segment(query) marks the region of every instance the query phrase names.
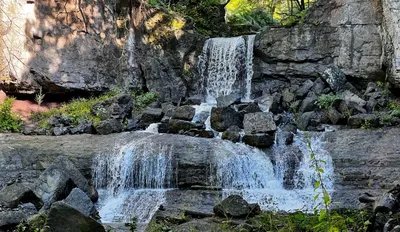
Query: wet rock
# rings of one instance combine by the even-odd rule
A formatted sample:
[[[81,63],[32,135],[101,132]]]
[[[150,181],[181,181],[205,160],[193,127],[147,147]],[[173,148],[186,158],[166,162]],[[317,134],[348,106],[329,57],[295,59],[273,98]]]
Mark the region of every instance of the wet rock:
[[[192,121],[193,118],[195,114],[195,108],[191,107],[193,106],[185,105],[187,106],[181,106],[176,108],[173,113],[172,118],[173,119],[183,120],[188,121]]]
[[[197,127],[197,125],[191,122],[186,121],[182,120],[172,119],[170,121],[169,119],[168,129],[168,133],[175,134],[179,134],[184,132],[189,131],[192,129],[196,129]]]
[[[379,118],[377,115],[371,114],[356,114],[358,115],[354,115],[348,118],[348,125],[354,127],[358,128],[363,126],[367,128],[367,129],[370,128],[379,127]]]
[[[260,213],[261,212],[260,208],[257,203],[255,205],[247,203],[241,196],[235,195],[231,195],[225,199],[215,206],[213,210],[216,215],[220,217],[241,218],[246,218],[250,216],[253,216]]]
[[[276,113],[280,113],[281,111],[280,107],[281,103],[282,96],[278,94],[273,94],[275,95],[265,95],[259,98],[255,99],[255,101],[258,105],[261,111],[268,112]]]
[[[203,99],[204,98],[200,95],[194,95],[196,96],[192,96],[186,99],[182,104],[183,105],[200,105],[202,103]]]
[[[237,93],[233,93],[231,94],[217,97],[216,99],[217,103],[217,107],[219,107],[219,108],[231,106],[231,105],[240,103],[241,102],[241,98]]]
[[[227,130],[222,133],[222,139],[229,140],[233,142],[239,142],[240,138],[240,133],[241,129],[239,127],[235,126],[230,126]]]
[[[183,134],[195,137],[208,138],[214,138],[214,136],[215,136],[213,131],[211,131],[200,129],[192,129],[188,131]]]
[[[246,135],[247,134],[263,133],[274,132],[276,129],[276,125],[273,118],[273,114],[269,112],[260,112],[259,113],[255,113],[245,114],[243,124]]]
[[[219,131],[224,131],[230,127],[231,126],[235,125],[242,129],[243,125],[243,124],[240,117],[240,114],[233,109],[229,107],[224,107],[222,108],[212,108],[211,113],[211,127],[216,130]]]
[[[104,120],[96,123],[94,123],[93,127],[97,134],[106,135],[108,134],[121,132],[124,128],[122,124],[119,120],[111,118],[111,119]]]
[[[99,196],[98,192],[94,186],[92,185],[90,185],[89,188],[89,196],[91,201],[93,202],[97,202],[99,198]]]
[[[193,120],[194,122],[204,124],[207,120],[210,115],[210,112],[206,111],[204,111],[200,112],[197,116],[195,116]]]
[[[314,85],[313,81],[309,80],[306,80],[299,89],[297,89],[296,93],[296,97],[302,99],[300,98],[304,98],[308,93],[313,86]]]
[[[261,148],[267,148],[271,147],[274,143],[274,139],[271,135],[267,134],[247,134],[243,136],[243,142],[248,145]]]
[[[87,231],[106,232],[103,226],[95,220],[90,217],[86,216],[79,211],[65,203],[59,202],[55,202],[51,207],[49,212],[48,217],[45,228],[45,232],[59,232],[82,231]]]
[[[139,121],[139,128],[143,129],[149,126],[150,124],[160,122],[163,117],[163,110],[160,108],[149,108],[149,107],[145,109],[142,114]]]
[[[88,183],[86,179],[68,158],[63,156],[58,156],[54,161],[40,176],[34,183],[32,189],[35,194],[42,199],[44,204],[43,208],[48,209],[53,202],[61,200],[66,198],[74,187],[78,187],[87,194],[89,195],[90,191]]]
[[[126,131],[132,131],[137,129],[138,127],[138,120],[136,119],[128,119],[125,128]]]
[[[326,69],[321,75],[321,78],[326,81],[326,82],[334,92],[340,92],[346,83],[347,81],[346,75],[343,72],[343,71],[336,67]]]
[[[35,195],[35,194],[30,188],[25,185],[21,183],[16,182],[16,183],[7,186],[0,190],[0,205],[2,205],[9,208],[14,208],[18,207],[19,204],[26,203],[32,203],[37,207],[35,208],[39,209],[42,207],[43,203],[39,197]]]
[[[92,202],[88,195],[78,188],[74,188],[70,193],[66,199],[62,201],[64,203],[74,208],[79,211],[86,216],[93,216],[97,213],[93,203]]]

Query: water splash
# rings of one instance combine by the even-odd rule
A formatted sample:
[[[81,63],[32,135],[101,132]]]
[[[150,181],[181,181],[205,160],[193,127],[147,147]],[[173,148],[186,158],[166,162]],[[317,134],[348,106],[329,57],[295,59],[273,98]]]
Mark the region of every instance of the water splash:
[[[220,96],[232,94],[235,91],[239,93],[246,99],[250,99],[251,83],[251,79],[253,75],[253,55],[254,35],[244,36],[228,38],[215,38],[209,39],[204,43],[202,54],[199,58],[199,68],[200,74],[203,79],[203,89],[206,101],[209,103],[215,103],[215,99]]]
[[[172,156],[173,147],[169,145],[164,145],[154,144],[146,140],[149,138],[144,138],[121,147],[116,153],[104,155],[98,155],[94,161],[94,184],[100,191],[99,212],[103,222],[126,222],[130,220],[132,216],[136,216],[141,223],[147,223],[153,214],[157,209],[165,200],[165,192],[169,189],[175,187],[172,164],[173,157]]]
[[[310,167],[311,161],[310,156],[311,152],[301,132],[295,139],[291,149],[286,145],[276,145],[269,154],[265,153],[261,150],[240,144],[225,143],[225,149],[232,151],[218,156],[217,163],[217,169],[218,183],[223,189],[223,198],[235,194],[243,196],[248,202],[255,203],[259,203],[262,209],[267,210],[277,210],[292,211],[301,210],[311,212],[313,208],[321,203],[321,198],[314,202],[314,196],[319,192],[314,190],[313,186],[317,178],[317,173],[314,168]],[[323,178],[324,183],[329,192],[333,192],[333,165],[332,160],[328,153],[324,150],[320,138],[313,137],[311,140],[311,145],[316,155],[316,159],[325,160],[325,164],[321,163],[321,168],[324,169]],[[293,172],[292,179],[292,188],[286,186],[288,172]],[[293,151],[299,151],[296,155],[297,163],[292,165],[287,161],[292,159]]]

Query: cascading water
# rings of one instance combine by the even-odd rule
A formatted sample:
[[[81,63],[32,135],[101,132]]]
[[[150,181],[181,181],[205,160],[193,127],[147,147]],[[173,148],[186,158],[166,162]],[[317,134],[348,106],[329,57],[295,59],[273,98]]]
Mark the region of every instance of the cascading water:
[[[253,73],[253,48],[255,35],[247,35],[249,36],[244,36],[228,38],[215,38],[209,39],[205,42],[202,53],[199,59],[199,69],[201,76],[203,79],[203,92],[207,103],[215,103],[215,99],[220,96],[231,94],[235,91],[246,99],[250,99],[251,81]]]
[[[173,147],[164,145],[157,145],[147,142],[148,138],[144,138],[121,147],[116,153],[97,156],[94,161],[94,183],[99,192],[100,199],[98,208],[102,222],[127,222],[134,216],[138,218],[139,223],[147,223],[158,208],[165,200],[165,192],[169,189],[175,186],[173,177],[172,158]]]
[[[319,199],[314,202],[314,197],[318,192],[314,191],[314,184],[317,179],[317,173],[313,167],[310,167],[312,161],[310,157],[311,152],[303,135],[299,131],[300,135],[296,136],[292,148],[299,150],[297,166],[293,167],[288,160],[293,158],[293,150],[289,149],[287,145],[281,144],[276,144],[269,155],[260,150],[241,144],[235,144],[225,143],[226,149],[230,149],[232,153],[226,153],[217,159],[217,168],[218,184],[222,186],[223,190],[223,197],[234,194],[242,195],[248,202],[257,203],[265,210],[276,210],[293,211],[297,210],[312,211],[314,207],[320,203]],[[332,160],[328,153],[322,147],[322,141],[318,138],[311,138],[311,146],[316,155],[316,159],[325,160],[319,164],[324,171],[323,176],[323,182],[328,191],[333,191],[333,167]],[[287,173],[293,172],[291,181],[293,185],[289,188],[285,187],[287,180]],[[270,158],[275,159],[275,166]]]

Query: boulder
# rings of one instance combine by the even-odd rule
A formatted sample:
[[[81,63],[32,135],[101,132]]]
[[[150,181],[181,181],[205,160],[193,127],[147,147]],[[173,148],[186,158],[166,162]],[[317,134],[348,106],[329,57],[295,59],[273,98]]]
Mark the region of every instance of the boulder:
[[[78,125],[70,129],[70,133],[73,134],[78,134],[89,133],[89,134],[93,133],[93,123],[90,121],[85,119],[78,121]]]
[[[334,92],[340,92],[344,86],[346,84],[347,80],[345,73],[343,71],[336,67],[332,67],[327,69],[321,74],[321,77],[330,87]]]
[[[192,129],[188,131],[183,134],[186,135],[195,137],[208,138],[214,138],[214,136],[215,136],[213,131],[206,130],[202,129]]]
[[[262,148],[267,148],[271,147],[274,143],[274,137],[268,134],[247,134],[243,136],[243,143],[244,143],[251,146]]]
[[[175,119],[188,121],[192,121],[193,118],[195,114],[195,108],[191,107],[193,106],[186,105],[185,106],[181,106],[176,108],[173,112],[172,119]]]
[[[115,118],[111,118],[98,122],[94,123],[93,127],[97,134],[106,135],[108,134],[121,132],[124,128],[120,120],[114,119]]]
[[[260,110],[265,112],[269,112],[278,113],[280,112],[280,109],[279,109],[281,101],[281,95],[273,94],[275,95],[265,95],[259,98],[255,99],[255,101],[258,105]]]
[[[178,134],[182,133],[186,131],[190,131],[192,129],[196,129],[197,127],[197,125],[191,122],[186,121],[182,120],[173,119],[169,120],[168,129],[168,133],[174,134]]]
[[[367,129],[377,127],[379,127],[379,118],[377,115],[371,114],[356,114],[358,115],[354,115],[348,118],[348,122],[347,122],[349,126],[357,128],[364,127]]]
[[[318,130],[316,131],[322,130],[321,124],[324,124],[329,122],[329,120],[325,113],[317,111],[310,111],[312,112],[307,112],[302,114],[300,117],[299,125],[298,125],[301,130],[314,130],[312,131]]]
[[[70,193],[66,199],[62,201],[64,203],[74,208],[79,211],[86,216],[93,216],[96,214],[96,210],[91,200],[88,196],[88,195],[78,188],[74,188]]]
[[[200,95],[195,95],[193,96],[192,96],[186,99],[181,105],[200,105],[202,103],[203,99],[204,98]]]
[[[300,98],[304,98],[308,93],[313,86],[314,85],[313,81],[312,81],[308,79],[308,80],[305,81],[299,89],[297,89],[296,93],[296,97],[302,99]]]
[[[10,208],[14,208],[18,207],[19,204],[24,203],[33,203],[38,210],[42,207],[43,203],[39,197],[35,195],[35,194],[30,188],[25,185],[21,183],[16,182],[12,184],[5,187],[1,190],[0,191],[0,205]]]
[[[299,109],[299,113],[302,113],[312,111],[316,109],[317,107],[318,98],[314,95],[307,97],[303,100]]]
[[[346,117],[339,113],[335,108],[331,107],[330,107],[327,113],[327,115],[332,124],[345,124],[346,120]]]
[[[138,120],[136,119],[128,119],[125,128],[126,131],[132,131],[137,129],[138,127]]]
[[[256,113],[250,113],[245,115],[244,117],[243,126],[246,134],[266,133],[270,132],[274,132],[276,129],[276,125],[273,118],[273,114],[269,112],[260,112]]]
[[[61,202],[55,202],[51,207],[49,211],[47,221],[45,227],[45,232],[69,232],[73,231],[90,232],[105,232],[104,227],[98,222],[92,218],[84,215],[78,210],[72,207],[65,203]]]
[[[161,104],[162,112],[164,115],[164,116],[169,118],[172,117],[174,111],[176,107],[176,106],[171,103],[167,102]]]
[[[193,121],[197,123],[201,123],[204,124],[206,122],[210,115],[210,112],[206,111],[202,111],[193,118]]]
[[[229,140],[233,142],[239,142],[240,140],[240,135],[241,129],[239,127],[235,126],[230,126],[227,130],[222,133],[222,139]]]
[[[238,111],[242,114],[245,115],[243,114],[251,113],[262,112],[262,111],[257,103],[251,102],[252,103],[244,104],[243,103],[242,107],[238,107]]]
[[[235,125],[242,129],[243,125],[240,115],[240,114],[233,109],[229,107],[217,108],[213,107],[211,111],[211,127],[216,130],[219,131],[224,131],[230,127],[231,126]]]
[[[241,97],[236,93],[232,93],[232,94],[220,96],[216,98],[217,103],[217,107],[219,107],[219,108],[231,106],[231,105],[240,103],[241,101]]]
[[[20,205],[18,209],[2,211],[0,211],[0,231],[13,231],[15,230],[11,230],[16,227],[20,222],[25,221],[31,216],[37,213],[37,210],[33,204],[29,203],[21,205]]]
[[[358,96],[355,94],[347,90],[343,92],[343,98],[346,102],[350,103],[354,103],[360,106],[360,107],[364,107],[366,105],[366,101],[362,99]]]
[[[97,116],[104,120],[111,118],[121,120],[123,120],[130,117],[132,112],[133,106],[133,99],[131,95],[126,93],[122,93],[110,99],[104,100],[98,103],[97,103],[92,107],[91,112],[92,114]]]
[[[88,183],[86,179],[68,158],[63,156],[58,156],[54,161],[39,177],[34,183],[32,189],[35,194],[42,199],[43,203],[44,203],[43,208],[48,209],[53,202],[65,199],[69,195],[71,191],[74,187],[78,187],[87,194],[90,195],[90,189]]]
[[[311,90],[313,92],[318,96],[318,95],[322,94],[324,89],[325,89],[325,84],[323,80],[321,78],[317,78],[314,82],[312,87]]]
[[[141,115],[139,122],[139,128],[143,129],[149,126],[150,124],[160,122],[163,117],[163,110],[160,108],[151,108],[149,107],[145,109]]]
[[[250,204],[241,197],[242,196],[236,195],[231,195],[226,198],[214,207],[213,210],[216,215],[217,216],[221,217],[238,218],[248,218],[249,216],[253,216],[259,214],[261,210],[258,204]]]

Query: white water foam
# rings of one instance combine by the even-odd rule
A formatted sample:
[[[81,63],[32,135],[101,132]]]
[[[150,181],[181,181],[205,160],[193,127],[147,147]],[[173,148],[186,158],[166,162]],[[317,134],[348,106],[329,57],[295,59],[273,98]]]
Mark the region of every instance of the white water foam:
[[[285,154],[283,151],[285,144],[280,147],[274,147],[272,156],[274,156],[276,164],[274,166],[269,155],[258,149],[241,144],[225,143],[226,148],[232,152],[218,156],[217,163],[218,184],[223,187],[223,198],[233,194],[239,194],[247,201],[253,203],[259,203],[263,210],[276,210],[293,211],[300,210],[309,212],[313,211],[314,207],[321,204],[321,198],[314,202],[314,196],[322,190],[314,191],[314,184],[317,179],[317,173],[313,167],[310,167],[312,161],[310,157],[311,152],[306,141],[304,141],[304,134],[296,136],[293,146],[301,151],[300,161],[293,177],[294,188],[289,190],[284,188],[284,173],[290,168],[295,168],[288,165],[288,159],[284,157],[291,154]],[[322,176],[325,186],[329,192],[333,192],[333,165],[332,160],[328,153],[323,149],[320,138],[311,138],[311,146],[316,155],[315,158],[326,161],[319,164],[324,171]]]
[[[174,181],[172,167],[172,156],[173,146],[159,145],[150,143],[144,138],[121,147],[116,153],[97,156],[94,161],[94,185],[99,189],[100,197],[98,207],[102,222],[128,222],[133,216],[137,217],[139,223],[147,223],[157,209],[165,200],[165,192],[175,186]]]

